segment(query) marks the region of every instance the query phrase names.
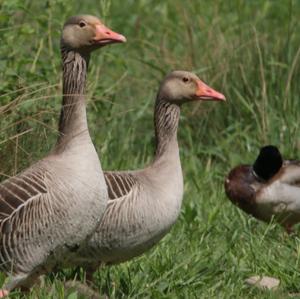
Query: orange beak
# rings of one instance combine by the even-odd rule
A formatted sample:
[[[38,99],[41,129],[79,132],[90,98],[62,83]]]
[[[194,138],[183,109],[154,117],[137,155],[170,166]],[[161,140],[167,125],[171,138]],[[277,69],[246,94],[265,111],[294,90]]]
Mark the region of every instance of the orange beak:
[[[216,91],[210,87],[200,80],[197,81],[197,86],[196,97],[197,99],[202,100],[222,101],[226,101],[226,99],[224,95]]]
[[[122,35],[113,31],[104,25],[102,24],[97,24],[96,26],[95,24],[95,29],[96,33],[94,38],[93,39],[93,40],[96,44],[103,45],[114,43],[121,43],[126,42],[126,38]]]

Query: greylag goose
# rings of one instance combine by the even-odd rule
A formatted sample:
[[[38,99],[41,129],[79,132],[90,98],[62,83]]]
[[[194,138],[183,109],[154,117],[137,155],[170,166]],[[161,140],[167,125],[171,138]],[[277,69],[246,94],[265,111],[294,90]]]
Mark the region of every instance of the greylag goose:
[[[272,218],[283,226],[290,233],[292,229],[292,226],[300,221],[300,161],[290,160],[283,160],[282,156],[277,147],[273,146],[266,146],[261,149],[254,165],[240,165],[231,170],[225,181],[225,191],[228,198],[236,205],[244,211],[262,221],[269,222]]]
[[[126,38],[112,31],[103,25],[98,18],[92,16],[85,15],[71,17],[65,24],[62,32],[61,49],[63,64],[63,105],[59,125],[60,136],[54,149],[47,157],[39,161],[18,175],[8,179],[0,185],[0,269],[10,276],[0,292],[0,297],[4,297],[13,289],[17,287],[27,288],[31,286],[40,274],[50,271],[54,266],[68,264],[75,258],[77,249],[85,243],[88,237],[92,235],[103,214],[107,204],[107,189],[97,154],[90,137],[86,118],[85,95],[85,84],[89,58],[91,51],[111,43],[124,42]]]
[[[225,97],[202,82],[195,74],[184,71],[174,71],[165,78],[160,87],[156,100],[154,117],[156,146],[154,161],[145,169],[133,171],[113,171],[104,173],[108,188],[109,200],[105,213],[95,233],[88,243],[88,245],[81,250],[82,262],[87,271],[87,280],[91,281],[93,273],[100,264],[116,264],[140,255],[157,243],[165,236],[177,219],[180,211],[183,195],[183,180],[177,140],[177,131],[180,113],[180,108],[183,103],[202,100],[224,101]]]

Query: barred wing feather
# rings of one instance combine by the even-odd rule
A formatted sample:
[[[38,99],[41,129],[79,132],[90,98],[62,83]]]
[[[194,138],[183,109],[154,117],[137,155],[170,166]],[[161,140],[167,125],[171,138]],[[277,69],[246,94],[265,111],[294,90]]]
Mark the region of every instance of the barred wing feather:
[[[136,178],[133,174],[125,172],[104,172],[105,179],[107,186],[108,190],[109,200],[114,200],[118,198],[126,196],[132,189],[136,184],[137,182]]]
[[[39,169],[35,170],[29,169],[29,170],[14,177],[12,177],[4,181],[0,186],[0,222],[11,215],[17,208],[24,204],[30,199],[35,197],[40,194],[47,193],[47,188],[44,181],[44,175],[43,171]]]

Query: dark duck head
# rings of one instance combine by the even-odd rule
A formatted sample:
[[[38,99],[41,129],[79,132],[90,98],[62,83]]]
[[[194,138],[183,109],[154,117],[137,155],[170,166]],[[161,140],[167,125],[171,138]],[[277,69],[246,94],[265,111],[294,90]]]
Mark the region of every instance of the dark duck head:
[[[283,162],[282,156],[277,147],[270,145],[261,148],[260,152],[256,160],[253,165],[253,171],[255,175],[256,176],[260,179],[264,181],[268,181],[269,180],[279,171],[282,166]]]

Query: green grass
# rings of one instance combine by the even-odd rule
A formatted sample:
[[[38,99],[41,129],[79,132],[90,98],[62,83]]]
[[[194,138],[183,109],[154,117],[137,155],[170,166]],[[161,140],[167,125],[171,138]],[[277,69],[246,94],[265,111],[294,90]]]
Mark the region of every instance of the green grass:
[[[140,168],[151,160],[153,151],[153,105],[159,82],[166,73],[174,69],[192,70],[211,86],[225,94],[228,100],[227,104],[212,103],[190,104],[183,108],[179,131],[179,140],[185,180],[185,195],[181,215],[171,232],[151,251],[139,258],[121,265],[103,269],[97,274],[96,285],[102,293],[106,292],[112,298],[287,298],[289,294],[300,292],[300,240],[298,236],[288,237],[280,227],[259,222],[238,210],[226,199],[223,188],[224,175],[236,164],[253,162],[261,145],[277,144],[286,157],[299,157],[300,137],[298,122],[300,115],[300,33],[300,2],[296,0],[268,1],[250,0],[215,1],[143,0],[86,1],[83,5],[73,1],[1,0],[0,5],[0,120],[0,171],[2,179],[19,171],[47,153],[51,148],[57,135],[57,123],[61,101],[59,37],[61,27],[67,16],[78,13],[100,14],[109,26],[127,36],[127,44],[107,47],[92,56],[89,77],[89,98],[88,113],[91,132],[104,169],[131,169]],[[76,298],[76,293],[66,296],[62,284],[63,279],[72,277],[71,271],[67,270],[55,278],[48,276],[45,287],[34,289],[28,298]],[[243,281],[251,275],[266,275],[278,277],[282,281],[278,291],[270,292],[247,287]],[[21,298],[20,294],[16,291],[12,298]]]

